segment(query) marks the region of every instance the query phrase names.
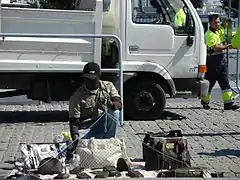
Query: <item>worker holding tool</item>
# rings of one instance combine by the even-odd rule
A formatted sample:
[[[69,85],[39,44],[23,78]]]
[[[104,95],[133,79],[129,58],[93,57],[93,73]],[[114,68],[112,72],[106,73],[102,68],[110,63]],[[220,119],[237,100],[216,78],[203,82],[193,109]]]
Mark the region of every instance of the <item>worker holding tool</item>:
[[[207,67],[207,71],[205,75],[205,77],[210,83],[209,90],[209,94],[206,96],[201,98],[201,105],[202,103],[204,109],[210,109],[209,102],[210,104],[211,96],[211,91],[217,80],[219,84],[222,92],[222,99],[224,103],[224,109],[227,110],[235,110],[239,108],[239,106],[235,105],[233,101],[234,99],[233,93],[230,86],[228,76],[228,63],[226,59],[224,54],[224,50],[225,50],[232,47],[232,45],[230,44],[223,45],[221,37],[221,33],[219,32],[220,24],[220,16],[217,14],[213,14],[209,16],[210,29],[205,33],[205,39],[207,47],[207,61],[206,63]]]
[[[69,122],[71,137],[74,143],[73,152],[78,143],[79,135],[79,129],[82,129],[84,125],[89,122],[91,127],[90,130],[82,139],[88,139],[93,137],[99,139],[103,139],[115,137],[116,129],[118,123],[120,118],[120,111],[122,107],[121,99],[119,94],[112,82],[100,80],[101,73],[99,65],[93,62],[90,62],[84,66],[82,78],[84,78],[85,82],[71,97],[69,103]]]
[[[227,43],[226,40],[227,42],[225,31],[226,28],[228,28],[230,21],[231,23],[231,18],[227,18],[229,19],[226,19],[222,25],[220,26],[219,31],[221,37],[221,41],[223,44]]]

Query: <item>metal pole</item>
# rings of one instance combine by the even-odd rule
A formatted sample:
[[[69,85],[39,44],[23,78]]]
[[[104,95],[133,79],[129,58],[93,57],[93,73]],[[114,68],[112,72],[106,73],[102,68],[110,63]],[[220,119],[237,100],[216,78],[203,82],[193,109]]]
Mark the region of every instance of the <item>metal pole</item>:
[[[2,0],[0,0],[0,32],[2,32]]]
[[[231,0],[229,0],[228,3],[228,18],[230,18],[231,14]],[[229,25],[228,23],[227,32],[227,36],[225,36],[227,40],[227,44],[231,43],[229,42],[230,40],[229,41],[230,36],[229,38],[229,31],[228,33],[229,29]],[[227,60],[227,63],[229,63],[229,48],[227,48],[227,53],[226,51],[227,58],[226,56]]]
[[[240,93],[239,84],[239,59],[240,61],[239,53],[239,49],[237,49],[237,57],[236,61],[237,59],[236,70],[236,85],[238,92],[239,93]],[[237,30],[240,25],[240,0],[239,0],[239,1],[238,5],[239,3],[238,11],[238,25]]]
[[[116,39],[119,44],[119,55],[118,53],[119,59],[119,67],[118,71],[120,74],[120,92],[122,104],[123,104],[123,75],[122,56],[122,42],[120,38],[118,36],[110,34],[46,34],[22,33],[0,33],[0,37],[34,37],[45,38],[49,37],[56,38],[102,38],[111,38]],[[124,119],[123,121],[124,116],[124,112],[122,108],[121,112],[120,123],[122,126],[124,123]]]
[[[228,8],[229,6],[228,13],[228,17],[232,16],[231,15],[231,0],[229,0],[228,3]]]

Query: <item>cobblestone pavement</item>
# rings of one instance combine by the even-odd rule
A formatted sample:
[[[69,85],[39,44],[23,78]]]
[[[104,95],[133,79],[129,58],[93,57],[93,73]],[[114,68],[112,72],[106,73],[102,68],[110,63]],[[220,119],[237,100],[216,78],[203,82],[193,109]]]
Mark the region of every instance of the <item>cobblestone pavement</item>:
[[[218,171],[225,172],[225,177],[240,177],[240,111],[223,111],[221,102],[214,102],[212,110],[202,110],[198,100],[178,100],[168,100],[167,106],[166,110],[160,119],[155,121],[125,121],[125,124],[118,135],[125,138],[129,157],[134,158],[142,158],[142,147],[141,142],[143,135],[136,135],[136,133],[140,133],[148,131],[168,131],[171,129],[181,129],[188,140],[193,166],[203,166],[215,169]],[[51,142],[54,136],[60,132],[68,130],[68,124],[66,121],[68,116],[67,111],[68,105],[65,103],[56,103],[58,104],[38,105],[0,105],[0,175],[3,176],[13,167],[9,161],[14,160],[14,157],[19,157],[18,150],[18,144],[21,142]]]

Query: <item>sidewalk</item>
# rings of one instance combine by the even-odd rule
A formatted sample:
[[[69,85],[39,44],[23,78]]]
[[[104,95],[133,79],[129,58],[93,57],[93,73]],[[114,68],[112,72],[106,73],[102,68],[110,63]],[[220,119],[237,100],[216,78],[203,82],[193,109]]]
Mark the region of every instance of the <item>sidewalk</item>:
[[[203,110],[198,100],[191,100],[193,101],[173,99],[168,101],[166,111],[157,121],[125,121],[122,131],[118,133],[118,137],[123,137],[126,141],[128,157],[142,159],[142,145],[140,145],[144,136],[135,134],[150,131],[168,131],[171,129],[181,129],[188,140],[189,148],[192,158],[192,166],[205,166],[218,171],[225,172],[226,177],[236,178],[240,177],[240,111],[222,111],[222,104],[217,102],[213,104],[214,109],[210,110]],[[0,176],[4,176],[11,170],[12,165],[6,162],[14,160],[14,157],[19,157],[18,146],[19,142],[51,142],[54,136],[63,131],[68,131],[67,112],[67,104],[61,103],[60,104],[34,105],[0,105],[0,134],[1,138],[0,143]]]

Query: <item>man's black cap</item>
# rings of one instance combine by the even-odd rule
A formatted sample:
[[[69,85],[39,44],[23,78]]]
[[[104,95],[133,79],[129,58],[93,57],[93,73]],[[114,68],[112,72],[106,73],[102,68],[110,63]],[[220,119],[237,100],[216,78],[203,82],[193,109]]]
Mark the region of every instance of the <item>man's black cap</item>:
[[[81,77],[89,79],[95,79],[96,77],[100,77],[101,73],[100,71],[100,67],[97,63],[91,62],[87,63],[84,67],[83,71],[83,75]]]

